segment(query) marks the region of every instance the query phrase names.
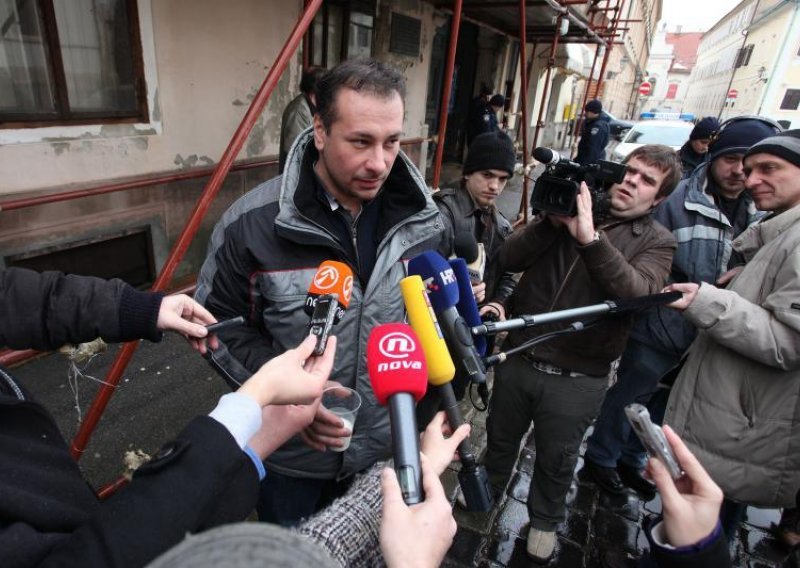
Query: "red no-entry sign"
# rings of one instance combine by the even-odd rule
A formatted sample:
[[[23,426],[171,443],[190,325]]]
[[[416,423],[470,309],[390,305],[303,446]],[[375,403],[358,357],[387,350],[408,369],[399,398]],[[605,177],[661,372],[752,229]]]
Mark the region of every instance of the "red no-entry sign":
[[[738,96],[738,90],[736,89],[731,89],[728,91],[727,98],[732,99],[736,99]]]
[[[642,82],[639,88],[639,94],[645,96],[649,95],[651,91],[652,87],[651,83],[644,81],[646,82]]]

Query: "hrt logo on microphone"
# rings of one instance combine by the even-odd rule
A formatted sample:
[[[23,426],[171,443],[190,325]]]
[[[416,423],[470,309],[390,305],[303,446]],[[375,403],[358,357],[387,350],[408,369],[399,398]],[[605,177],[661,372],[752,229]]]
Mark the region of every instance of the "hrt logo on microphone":
[[[454,273],[452,269],[448,269],[440,272],[440,276],[444,284],[456,284],[456,278]]]

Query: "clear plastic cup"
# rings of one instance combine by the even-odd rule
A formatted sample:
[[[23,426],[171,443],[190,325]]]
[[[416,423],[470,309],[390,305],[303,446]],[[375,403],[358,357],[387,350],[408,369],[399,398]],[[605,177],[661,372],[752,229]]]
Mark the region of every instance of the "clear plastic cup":
[[[343,420],[345,428],[349,429],[352,433],[358,411],[361,405],[361,397],[356,391],[350,388],[342,386],[327,387],[323,392],[321,404],[325,408]],[[350,445],[352,434],[351,435],[340,439],[343,445],[339,447],[329,446],[328,449],[332,451],[341,452],[345,451]]]

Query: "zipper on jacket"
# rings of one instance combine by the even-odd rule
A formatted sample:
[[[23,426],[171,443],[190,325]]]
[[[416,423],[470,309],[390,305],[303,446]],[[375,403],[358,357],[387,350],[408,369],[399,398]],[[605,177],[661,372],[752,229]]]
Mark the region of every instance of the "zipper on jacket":
[[[21,401],[27,400],[22,391],[10,375],[2,368],[0,368],[0,376],[8,386],[15,396]]]
[[[563,291],[568,280],[576,266],[579,259],[577,255],[564,278],[551,303],[548,309],[548,312],[552,312],[555,305],[560,296]]]

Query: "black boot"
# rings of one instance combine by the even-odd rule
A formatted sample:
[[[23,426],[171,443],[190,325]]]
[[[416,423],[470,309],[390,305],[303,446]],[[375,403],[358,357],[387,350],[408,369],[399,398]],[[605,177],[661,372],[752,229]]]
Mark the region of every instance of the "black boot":
[[[621,463],[616,468],[619,478],[624,485],[634,490],[648,501],[654,498],[656,493],[656,488],[655,484],[648,480],[643,475],[643,471],[636,467]]]
[[[605,467],[590,461],[584,458],[584,468],[590,479],[594,481],[603,491],[615,495],[620,495],[625,493],[625,488],[615,468]]]

